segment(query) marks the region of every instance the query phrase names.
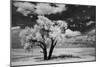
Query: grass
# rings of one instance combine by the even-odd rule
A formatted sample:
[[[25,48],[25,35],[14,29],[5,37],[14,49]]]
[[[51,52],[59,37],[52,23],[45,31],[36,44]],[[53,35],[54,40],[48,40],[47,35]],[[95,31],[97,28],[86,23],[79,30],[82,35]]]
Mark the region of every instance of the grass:
[[[33,49],[33,51],[31,52],[26,52],[22,49],[13,49],[11,53],[12,54],[11,57],[12,60],[11,63],[13,66],[16,65],[25,65],[38,64],[42,64],[53,63],[57,63],[61,62],[59,63],[64,62],[71,62],[86,61],[91,61],[95,60],[95,48],[55,48],[52,56],[51,60],[45,61],[43,60],[43,56],[41,52],[40,54],[41,49]]]

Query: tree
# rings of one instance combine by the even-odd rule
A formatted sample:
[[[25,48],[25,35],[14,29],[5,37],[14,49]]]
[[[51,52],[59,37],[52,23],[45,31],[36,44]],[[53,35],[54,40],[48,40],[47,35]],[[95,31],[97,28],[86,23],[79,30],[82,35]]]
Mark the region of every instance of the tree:
[[[33,28],[27,27],[21,31],[19,35],[20,35],[21,39],[21,43],[24,47],[24,49],[29,50],[33,47],[36,46],[40,46],[38,47],[42,48],[43,52],[42,52],[44,56],[44,60],[48,60],[51,59],[52,54],[55,46],[60,42],[62,42],[63,39],[64,41],[65,35],[65,31],[67,28],[67,23],[63,21],[60,20],[56,21],[52,21],[47,18],[43,16],[38,16],[38,18],[37,22],[34,26]],[[47,52],[47,46],[50,45],[49,52],[48,54]]]

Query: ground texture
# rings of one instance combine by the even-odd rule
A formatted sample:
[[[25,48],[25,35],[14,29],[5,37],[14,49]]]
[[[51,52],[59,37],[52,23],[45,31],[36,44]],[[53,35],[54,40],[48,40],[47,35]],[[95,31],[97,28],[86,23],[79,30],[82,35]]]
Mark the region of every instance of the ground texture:
[[[53,54],[52,58],[50,59],[52,60],[45,61],[43,60],[43,56],[41,52],[40,53],[41,49],[37,48],[38,49],[34,49],[30,52],[26,52],[25,50],[21,49],[11,49],[11,64],[12,66],[23,65],[29,65],[42,64],[57,63],[61,63],[66,62],[67,63],[71,62],[75,62],[90,61],[95,61],[95,48],[55,48]]]

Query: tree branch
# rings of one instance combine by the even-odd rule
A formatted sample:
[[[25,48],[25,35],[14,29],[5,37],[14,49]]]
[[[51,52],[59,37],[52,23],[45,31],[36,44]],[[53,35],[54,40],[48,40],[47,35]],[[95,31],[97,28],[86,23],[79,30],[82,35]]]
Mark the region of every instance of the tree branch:
[[[50,44],[54,47],[56,45],[57,41],[56,39],[51,38],[52,44]]]
[[[36,45],[39,46],[43,49],[46,48],[46,44],[44,42],[35,40],[30,39],[30,42],[37,43],[35,42],[40,43]]]
[[[41,47],[43,50],[44,48],[41,44],[37,44],[37,46]]]
[[[57,41],[56,39],[53,45],[54,46],[56,46],[57,42]]]

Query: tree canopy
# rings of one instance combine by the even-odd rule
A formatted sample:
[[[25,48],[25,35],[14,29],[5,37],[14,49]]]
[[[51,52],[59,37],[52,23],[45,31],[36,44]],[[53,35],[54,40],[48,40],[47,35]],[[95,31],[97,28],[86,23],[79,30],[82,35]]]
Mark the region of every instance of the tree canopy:
[[[52,38],[53,40],[54,38],[55,42],[58,41],[59,42],[64,39],[65,35],[65,31],[67,28],[67,23],[64,21],[59,20],[57,21],[52,21],[47,18],[43,16],[38,16],[37,24],[34,25],[33,28],[27,27],[21,31],[19,36],[21,37],[21,42],[22,44],[25,48],[31,46],[29,45],[33,45],[32,43],[35,43],[34,45],[37,45],[35,44],[41,42],[47,43],[45,44],[48,45],[52,42],[50,42]],[[32,41],[33,39],[33,42]]]

